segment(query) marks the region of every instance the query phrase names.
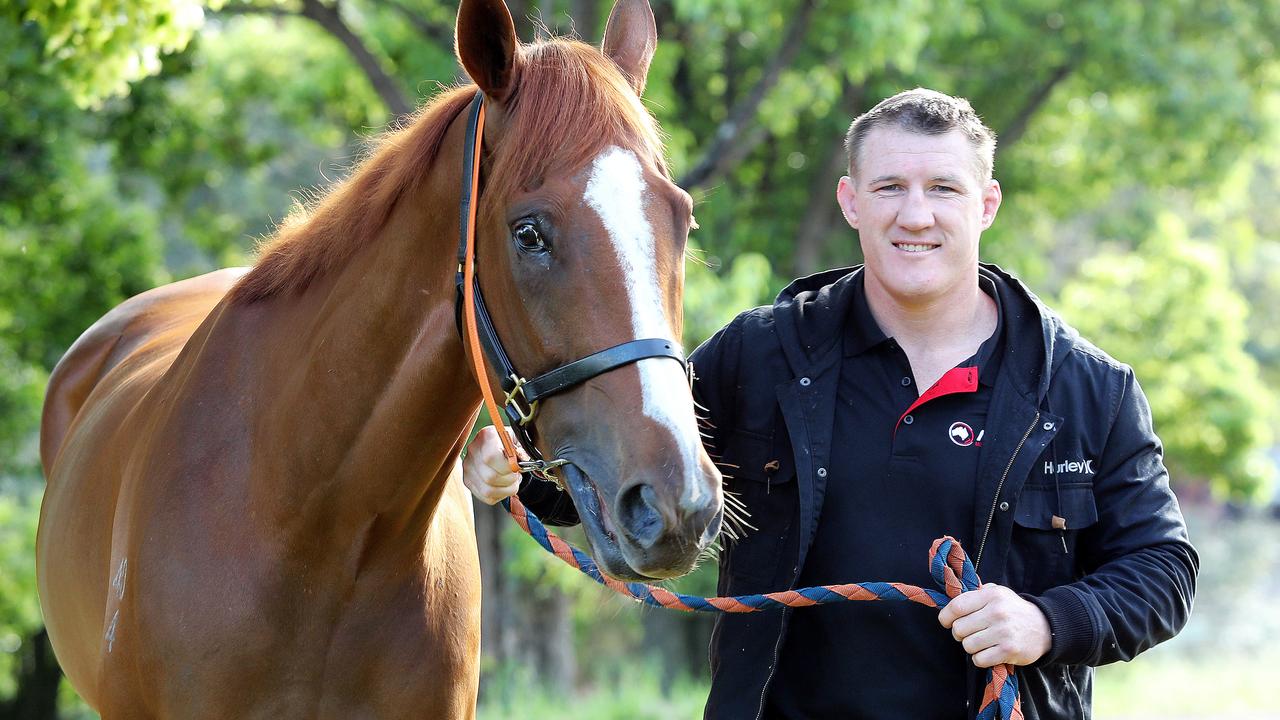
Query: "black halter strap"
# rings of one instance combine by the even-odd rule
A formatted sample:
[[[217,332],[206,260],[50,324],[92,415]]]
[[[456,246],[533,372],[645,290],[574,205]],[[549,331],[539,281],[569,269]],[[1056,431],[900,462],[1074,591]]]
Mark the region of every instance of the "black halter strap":
[[[533,461],[530,468],[537,475],[545,477],[545,471],[563,461],[545,461],[534,445],[530,431],[539,401],[583,383],[606,372],[649,358],[672,358],[687,370],[687,364],[679,346],[670,340],[654,338],[632,340],[594,353],[528,380],[517,372],[504,349],[485,305],[477,277],[472,277],[477,335],[490,369],[497,374],[505,394],[503,409],[518,440]],[[483,139],[477,136],[478,119],[484,96],[482,91],[478,91],[471,104],[464,147],[460,210],[460,239],[458,257],[456,313],[460,335],[466,333],[462,320],[464,274],[471,203],[478,200],[478,188],[472,188],[472,166]],[[477,378],[477,382],[486,383],[486,378]]]

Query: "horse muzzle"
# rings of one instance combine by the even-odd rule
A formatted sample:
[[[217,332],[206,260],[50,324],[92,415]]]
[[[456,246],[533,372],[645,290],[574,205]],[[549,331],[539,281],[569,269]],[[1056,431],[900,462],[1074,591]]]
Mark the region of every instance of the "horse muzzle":
[[[575,463],[561,467],[563,477],[577,507],[595,559],[603,572],[620,580],[641,581],[671,578],[691,572],[701,554],[719,533],[723,517],[719,478],[707,478],[697,469],[678,495],[643,475],[631,478],[615,495],[612,503],[603,502],[599,486]]]

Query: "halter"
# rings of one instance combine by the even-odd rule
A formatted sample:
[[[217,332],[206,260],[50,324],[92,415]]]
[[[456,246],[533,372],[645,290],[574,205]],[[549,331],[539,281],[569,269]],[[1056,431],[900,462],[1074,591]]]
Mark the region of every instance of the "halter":
[[[682,351],[673,341],[657,338],[632,340],[591,354],[528,380],[514,368],[499,338],[486,307],[475,273],[475,228],[480,176],[480,147],[483,141],[484,111],[483,91],[477,91],[470,108],[464,147],[460,210],[460,240],[456,281],[461,332],[470,349],[475,374],[491,419],[498,428],[505,456],[513,472],[530,473],[541,479],[564,485],[549,471],[570,461],[562,459],[545,460],[533,442],[531,431],[540,401],[614,369],[648,358],[666,357],[675,360],[688,370]],[[498,377],[504,394],[501,412],[487,379],[485,360]],[[506,430],[508,424],[531,461],[520,461]]]

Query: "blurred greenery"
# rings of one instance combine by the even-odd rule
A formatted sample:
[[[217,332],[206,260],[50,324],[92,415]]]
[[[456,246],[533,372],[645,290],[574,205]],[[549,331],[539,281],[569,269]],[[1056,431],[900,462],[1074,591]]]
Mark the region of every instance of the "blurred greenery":
[[[698,200],[686,278],[685,343],[691,348],[739,311],[770,300],[790,276],[860,261],[857,240],[832,202],[836,180],[844,171],[843,134],[851,118],[894,91],[921,85],[968,97],[1000,135],[996,172],[1006,195],[1000,217],[983,239],[983,257],[1016,272],[1100,347],[1133,366],[1151,404],[1176,486],[1188,507],[1233,508],[1274,499],[1277,387],[1280,378],[1280,75],[1280,0],[1167,1],[923,0],[876,4],[850,0],[661,0],[654,3],[660,38],[645,101],[663,126],[674,175]],[[83,330],[119,301],[156,284],[252,259],[253,248],[291,208],[359,162],[366,140],[460,76],[451,51],[454,2],[419,0],[6,0],[0,11],[0,707],[15,695],[18,660],[38,634],[31,553],[40,489],[37,435],[43,386],[56,360]],[[706,621],[640,611],[588,584],[508,528],[497,536],[497,565],[512,584],[503,596],[543,611],[563,603],[577,661],[563,665],[580,693],[573,701],[537,689],[547,678],[500,646],[487,664],[483,717],[693,717],[704,693]],[[1256,658],[1201,644],[1199,622],[1241,612],[1239,605],[1214,601],[1213,586],[1258,589],[1279,568],[1259,549],[1276,526],[1250,510],[1248,523],[1217,515],[1193,528],[1193,539],[1210,547],[1239,531],[1257,539],[1207,554],[1205,593],[1187,633],[1135,664],[1099,674],[1099,716],[1139,716],[1143,704],[1183,715],[1211,714],[1178,688],[1259,687]],[[528,40],[543,27],[596,39],[610,3],[601,0],[511,0],[519,29]],[[714,562],[676,585],[704,595],[714,589]],[[1186,701],[1161,704],[1116,689],[1134,685]],[[90,716],[66,690],[62,716]],[[1268,625],[1261,637],[1280,642],[1280,628]]]
[[[1206,478],[1221,495],[1239,500],[1257,495],[1264,498],[1275,470],[1265,454],[1275,413],[1274,402],[1259,373],[1257,360],[1246,353],[1247,306],[1241,294],[1232,287],[1225,253],[1212,245],[1189,240],[1184,224],[1171,214],[1160,214],[1150,236],[1139,245],[1139,253],[1104,251],[1087,260],[1062,292],[1060,311],[1085,337],[1106,338],[1106,348],[1118,358],[1133,365],[1140,384],[1146,387],[1156,427],[1165,445],[1174,476]]]

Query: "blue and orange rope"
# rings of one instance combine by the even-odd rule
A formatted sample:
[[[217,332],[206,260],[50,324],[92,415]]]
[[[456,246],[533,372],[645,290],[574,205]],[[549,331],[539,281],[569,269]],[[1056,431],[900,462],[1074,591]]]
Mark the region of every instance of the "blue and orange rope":
[[[503,506],[520,526],[546,550],[599,583],[625,596],[648,605],[690,612],[716,612],[741,613],[851,601],[889,600],[913,602],[940,610],[961,593],[977,589],[981,583],[971,562],[958,541],[950,537],[936,539],[930,551],[930,572],[941,591],[901,583],[885,582],[870,582],[811,587],[763,594],[707,598],[682,594],[644,583],[619,581],[604,574],[589,556],[548,531],[538,518],[514,496],[501,501]],[[1012,665],[999,665],[988,670],[987,683],[977,716],[978,720],[1022,720],[1017,678]]]

